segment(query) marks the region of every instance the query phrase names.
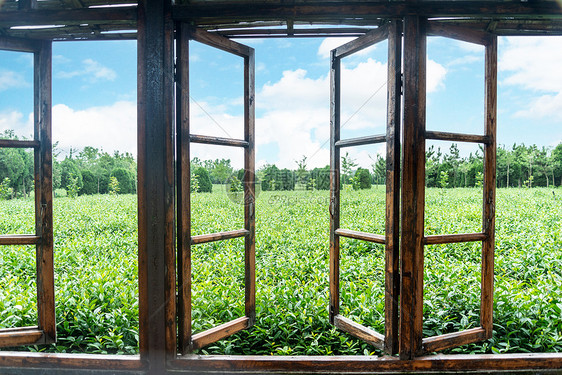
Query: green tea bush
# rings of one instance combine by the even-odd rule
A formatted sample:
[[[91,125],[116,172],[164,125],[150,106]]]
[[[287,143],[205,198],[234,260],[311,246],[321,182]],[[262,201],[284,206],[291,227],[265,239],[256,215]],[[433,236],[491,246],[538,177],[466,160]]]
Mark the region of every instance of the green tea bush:
[[[256,202],[256,269],[257,289],[255,326],[202,349],[198,353],[227,354],[290,355],[381,354],[372,347],[331,326],[328,321],[329,196],[327,191],[262,191]],[[54,202],[55,286],[58,344],[29,348],[44,351],[106,353],[138,353],[137,207],[135,195],[99,196],[57,197]],[[498,189],[494,307],[494,336],[488,341],[448,350],[457,353],[562,352],[562,193],[544,188],[520,189]],[[472,328],[479,323],[481,243],[425,246],[424,337]],[[198,332],[244,315],[243,239],[225,241],[193,246],[193,329]],[[382,246],[355,240],[341,240],[341,314],[382,333],[384,324],[384,250]],[[2,247],[0,254],[0,328],[36,325],[35,264],[33,247]],[[481,231],[482,190],[473,188],[449,189],[429,188],[426,195],[426,235]],[[213,194],[192,194],[193,235],[243,228],[243,206],[230,200],[225,189],[216,189]],[[342,228],[384,234],[385,189],[374,188],[369,190],[346,191],[341,200]],[[0,201],[0,234],[34,233],[33,199]]]

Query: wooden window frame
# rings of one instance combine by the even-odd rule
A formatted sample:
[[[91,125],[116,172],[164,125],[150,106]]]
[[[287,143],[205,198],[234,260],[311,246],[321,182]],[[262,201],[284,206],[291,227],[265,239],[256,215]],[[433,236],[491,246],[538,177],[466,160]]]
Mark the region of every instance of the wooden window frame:
[[[173,74],[173,20],[190,19],[193,10],[181,5],[172,6],[171,1],[141,0],[137,10],[138,69],[139,217],[139,324],[140,354],[131,356],[9,352],[0,352],[0,366],[13,372],[18,371],[43,373],[46,368],[58,370],[105,370],[111,373],[212,373],[221,372],[260,373],[272,371],[288,373],[317,372],[360,373],[411,372],[457,372],[486,373],[493,372],[509,374],[516,370],[558,372],[562,366],[562,353],[466,355],[437,355],[417,357],[412,347],[406,347],[401,358],[355,356],[303,357],[275,356],[177,356],[176,309],[174,177]],[[495,14],[514,14],[529,18],[535,12],[544,8],[551,12],[560,12],[556,4],[541,4],[460,4],[444,3],[444,7],[421,3],[411,7],[400,3],[361,6],[362,14],[374,15],[379,13],[405,20],[404,65],[404,91],[408,92],[408,103],[414,105],[404,113],[411,123],[404,128],[404,156],[410,160],[417,155],[416,141],[423,138],[419,124],[419,114],[424,113],[425,102],[419,91],[419,77],[415,77],[415,69],[421,65],[420,22],[425,16],[437,13],[447,15],[478,14],[486,17]],[[318,9],[310,4],[302,4],[294,9],[261,7],[257,12],[264,15],[276,12],[292,17],[296,15],[305,20],[313,17]],[[414,235],[406,239],[411,243],[416,243],[416,201],[410,199],[406,208],[411,216],[401,220],[402,232],[411,230]],[[408,168],[408,198],[416,198],[419,194],[419,188],[416,182],[420,180],[415,164]],[[233,20],[249,8],[243,7],[222,9],[217,14],[227,20]],[[85,19],[93,10],[66,10],[66,19]],[[410,284],[401,289],[413,297],[414,281],[411,274],[407,274]],[[136,12],[116,12],[118,17]],[[495,22],[482,21],[494,29]],[[323,8],[323,14],[335,11]]]
[[[34,140],[0,140],[0,148],[34,148],[34,185],[35,207],[35,234],[0,235],[0,245],[36,245],[36,274],[38,325],[30,327],[0,329],[0,347],[9,347],[23,345],[46,344],[56,342],[56,336],[54,289],[53,234],[52,201],[52,143],[51,120],[51,65],[52,45],[51,41],[43,41],[4,37],[0,37],[0,50],[19,52],[32,53],[34,57]]]
[[[329,321],[338,328],[390,354],[396,354],[398,350],[398,331],[399,275],[398,265],[399,223],[399,191],[400,172],[395,169],[400,166],[400,105],[401,49],[401,21],[392,21],[331,51],[331,121],[330,154],[330,295]],[[386,134],[366,136],[344,140],[340,139],[341,117],[340,109],[341,103],[341,59],[388,39],[387,114]],[[340,228],[340,170],[340,148],[381,143],[386,143],[386,187],[385,234],[381,235]],[[346,237],[385,245],[385,330],[382,334],[340,315],[340,237]]]
[[[255,272],[255,117],[254,97],[255,65],[255,54],[252,48],[211,33],[182,24],[177,24],[177,70],[176,85],[177,111],[176,132],[178,160],[177,164],[178,200],[177,222],[178,242],[178,322],[179,349],[184,355],[252,326],[255,320],[255,295],[256,291]],[[193,40],[238,56],[244,58],[244,140],[190,134],[189,87],[189,40]],[[190,175],[190,143],[195,143],[244,148],[244,229],[195,236],[191,236]],[[245,276],[245,316],[196,334],[192,334],[191,311],[191,245],[243,237],[245,244],[244,262]]]

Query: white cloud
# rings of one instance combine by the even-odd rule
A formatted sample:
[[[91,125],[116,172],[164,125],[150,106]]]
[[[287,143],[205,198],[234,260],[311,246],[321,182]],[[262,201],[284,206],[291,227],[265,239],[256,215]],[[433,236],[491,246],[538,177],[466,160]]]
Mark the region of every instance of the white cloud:
[[[562,121],[562,91],[555,95],[543,95],[531,102],[527,108],[515,112],[514,116],[522,118],[535,119],[537,120],[542,119],[555,120]]]
[[[59,146],[64,152],[68,152],[71,147],[81,149],[86,146],[100,147],[107,152],[117,150],[121,152],[129,152],[136,156],[137,138],[137,111],[135,102],[121,101],[109,106],[93,107],[82,110],[75,110],[63,104],[58,104],[53,107],[53,142],[59,141]]]
[[[98,62],[94,60],[90,59],[86,59],[82,61],[82,68],[78,70],[67,72],[60,71],[56,75],[57,78],[68,79],[78,77],[83,77],[87,80],[91,82],[95,82],[101,80],[112,81],[116,79],[117,75],[115,71],[109,68],[104,66]]]
[[[526,89],[537,91],[558,92],[562,89],[562,71],[561,67],[562,57],[562,37],[549,36],[547,37],[524,37],[502,38],[500,46],[499,71],[506,72],[507,76],[503,82],[504,84],[521,86]]]
[[[447,73],[447,69],[442,65],[428,58],[427,63],[427,68],[426,91],[429,93],[445,88],[444,83],[445,77]]]
[[[23,113],[16,111],[6,111],[4,112],[0,112],[0,132],[4,132],[6,130],[13,130],[15,134],[19,137],[25,137],[29,139],[33,137],[33,115],[31,112],[25,120]]]
[[[318,49],[317,53],[319,57],[325,58],[329,58],[332,50],[357,38],[355,37],[333,37],[331,38],[325,38],[322,42]],[[368,54],[376,48],[376,44],[366,48],[353,55],[357,56],[363,56]]]
[[[548,36],[550,37],[524,37],[502,38],[500,46],[499,70],[505,73],[506,77],[501,83],[505,85],[510,85],[528,91],[546,93],[526,100],[526,106],[515,112],[514,117],[535,119],[556,120],[562,119],[562,71],[561,67],[562,55],[562,37]]]
[[[24,87],[28,85],[23,77],[19,74],[15,72],[11,71],[0,71],[0,92],[11,88]]]

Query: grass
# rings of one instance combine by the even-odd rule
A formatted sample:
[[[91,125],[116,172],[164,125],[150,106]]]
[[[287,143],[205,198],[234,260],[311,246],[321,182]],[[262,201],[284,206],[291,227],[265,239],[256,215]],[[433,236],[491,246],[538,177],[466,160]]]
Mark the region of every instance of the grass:
[[[328,322],[328,232],[329,224],[327,192],[260,192],[256,209],[256,239],[257,315],[255,327],[202,349],[200,353],[290,355],[379,354],[374,348],[330,326]],[[74,198],[55,198],[55,271],[58,344],[30,349],[64,352],[138,353],[137,246],[136,196],[94,196]],[[498,189],[494,321],[494,337],[488,341],[450,350],[457,353],[525,352],[556,352],[562,350],[562,190],[538,189]],[[480,284],[480,243],[429,246],[425,248],[424,335],[428,336],[471,328],[478,324]],[[243,240],[235,239],[193,247],[193,328],[197,332],[244,315]],[[344,239],[341,251],[341,313],[382,333],[384,322],[383,247],[365,242]],[[36,325],[34,248],[11,246],[0,248],[0,327]],[[481,226],[481,192],[476,189],[427,189],[426,234],[477,232]],[[193,199],[193,235],[243,228],[243,207],[231,202],[223,191],[215,188],[214,194],[194,194]],[[384,233],[384,188],[374,187],[367,191],[344,191],[342,195],[342,228]],[[33,227],[32,202],[28,200],[0,201],[0,233],[31,233]]]

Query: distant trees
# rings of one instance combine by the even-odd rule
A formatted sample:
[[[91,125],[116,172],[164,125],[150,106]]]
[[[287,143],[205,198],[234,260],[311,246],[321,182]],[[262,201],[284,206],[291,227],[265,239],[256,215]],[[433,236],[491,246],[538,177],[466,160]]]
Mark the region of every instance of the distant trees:
[[[137,189],[137,166],[134,157],[128,153],[115,152],[111,154],[90,146],[81,150],[71,149],[69,154],[61,158],[56,142],[53,146],[53,188],[66,190],[68,196],[99,194],[135,194]],[[497,187],[517,187],[562,186],[562,142],[553,148],[513,144],[510,148],[500,144],[497,149]],[[426,150],[426,187],[450,188],[483,186],[483,147],[463,157],[457,145],[453,143],[446,152],[432,145]],[[311,190],[328,190],[330,186],[330,166],[308,170],[307,156],[295,161],[295,169],[280,169],[274,164],[267,164],[256,172],[262,191]],[[9,199],[29,196],[34,188],[34,158],[32,149],[0,148],[0,199]],[[195,157],[191,162],[191,192],[211,192],[214,184],[228,184],[233,191],[243,190],[244,170],[234,170],[229,159],[201,160]],[[372,184],[379,185],[384,184],[386,179],[386,159],[378,155],[372,159],[370,169],[358,168],[358,163],[346,152],[341,158],[341,187],[350,186],[356,189],[369,189]],[[8,130],[0,134],[2,139],[17,139],[13,131]]]

